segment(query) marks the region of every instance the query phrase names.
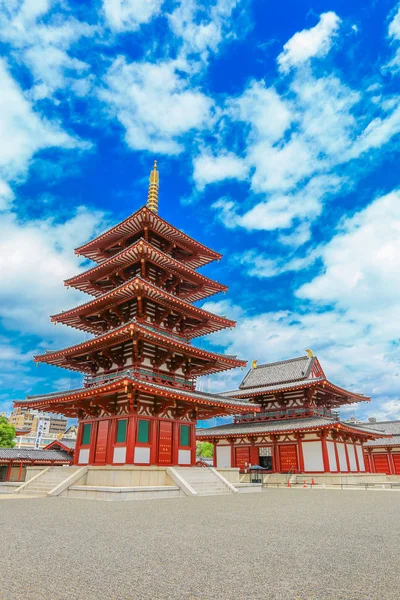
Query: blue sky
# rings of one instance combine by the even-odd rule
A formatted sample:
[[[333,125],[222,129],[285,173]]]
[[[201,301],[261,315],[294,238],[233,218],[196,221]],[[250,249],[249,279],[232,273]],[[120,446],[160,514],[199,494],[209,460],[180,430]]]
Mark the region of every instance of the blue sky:
[[[262,363],[297,356],[312,348],[333,382],[373,397],[373,403],[346,411],[362,417],[400,418],[400,347],[399,283],[400,221],[399,161],[400,103],[400,6],[392,1],[362,2],[214,0],[210,2],[155,0],[106,0],[90,3],[42,0],[0,0],[0,324],[0,410],[10,411],[13,398],[79,385],[79,377],[59,368],[33,365],[31,355],[82,340],[82,333],[50,324],[49,316],[83,301],[85,296],[63,286],[62,281],[88,266],[73,254],[73,249],[146,203],[148,174],[154,158],[158,158],[161,177],[160,215],[224,255],[224,260],[203,269],[204,273],[231,286],[228,294],[207,299],[205,307],[238,320],[237,327],[198,342],[204,346]],[[244,374],[235,371],[202,381],[204,390],[233,389]]]

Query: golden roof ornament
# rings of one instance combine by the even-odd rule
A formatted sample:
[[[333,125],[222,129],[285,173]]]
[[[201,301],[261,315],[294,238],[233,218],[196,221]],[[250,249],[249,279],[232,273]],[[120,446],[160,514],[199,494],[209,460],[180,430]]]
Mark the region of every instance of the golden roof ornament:
[[[307,356],[310,358],[315,356],[312,350],[310,349],[306,349]]]
[[[255,369],[257,366],[258,360],[253,360],[251,364],[252,369]]]
[[[158,201],[159,179],[159,173],[157,170],[157,162],[155,159],[153,169],[150,173],[148,194],[147,207],[156,214],[158,214]]]

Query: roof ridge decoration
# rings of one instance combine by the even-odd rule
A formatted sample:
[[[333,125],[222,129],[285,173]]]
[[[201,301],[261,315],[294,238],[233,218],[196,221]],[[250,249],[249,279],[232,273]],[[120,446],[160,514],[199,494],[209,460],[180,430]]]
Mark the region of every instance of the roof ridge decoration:
[[[150,173],[148,195],[147,206],[150,210],[156,214],[158,214],[158,202],[159,180],[159,173],[157,170],[157,161],[155,159],[153,169]]]

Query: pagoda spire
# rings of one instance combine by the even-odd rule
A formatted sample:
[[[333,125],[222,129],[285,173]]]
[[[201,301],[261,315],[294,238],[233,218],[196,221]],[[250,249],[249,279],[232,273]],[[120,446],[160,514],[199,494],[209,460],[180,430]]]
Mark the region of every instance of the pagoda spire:
[[[157,162],[155,159],[153,169],[150,173],[148,194],[147,207],[151,210],[156,214],[158,214],[158,201],[159,179],[159,173],[157,170]]]

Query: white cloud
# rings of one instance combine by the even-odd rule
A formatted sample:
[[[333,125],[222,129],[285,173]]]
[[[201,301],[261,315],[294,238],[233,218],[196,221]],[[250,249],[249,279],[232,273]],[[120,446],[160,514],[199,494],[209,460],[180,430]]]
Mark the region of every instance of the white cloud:
[[[2,280],[0,291],[0,318],[5,328],[55,339],[83,336],[69,328],[59,327],[55,328],[50,322],[50,315],[84,301],[84,295],[73,290],[67,290],[63,285],[63,280],[79,272],[81,261],[74,254],[73,249],[96,233],[103,218],[102,213],[82,207],[78,209],[75,215],[62,222],[57,222],[50,218],[41,220],[21,221],[11,212],[0,214],[0,269]]]
[[[399,40],[400,40],[400,6],[399,6],[397,11],[390,23],[389,26],[388,31],[389,37]]]
[[[177,154],[183,150],[181,139],[189,131],[202,129],[211,122],[213,101],[193,87],[184,75],[178,72],[180,64],[172,61],[156,63],[139,62],[128,64],[122,56],[115,60],[105,76],[106,87],[100,92],[101,98],[107,102],[111,112],[120,122],[126,130],[125,137],[128,145],[132,148],[168,154]]]
[[[124,31],[134,31],[140,28],[141,25],[150,22],[160,11],[164,0],[103,0],[103,7],[106,18],[110,27],[114,30],[119,32]]]
[[[77,79],[88,77],[89,65],[71,55],[72,46],[83,37],[90,37],[95,33],[96,28],[70,17],[59,11],[57,5],[51,14],[52,3],[47,0],[0,0],[0,40],[9,44],[14,51],[18,62],[23,62],[30,70],[33,76],[35,84],[30,93],[32,100],[38,100],[51,97],[56,90],[69,86],[73,86]],[[44,23],[43,16],[49,17]]]
[[[200,155],[194,160],[194,170],[193,177],[198,189],[203,189],[207,183],[213,183],[227,179],[232,178],[239,180],[245,180],[248,174],[248,167],[244,160],[241,159],[232,153],[227,152],[218,156],[214,156],[207,152]]]
[[[25,98],[20,88],[10,75],[6,67],[5,62],[0,60],[0,87],[2,91],[0,98],[0,112],[1,116],[0,127],[0,175],[5,179],[19,177],[25,173],[30,160],[34,153],[43,148],[55,147],[70,148],[79,147],[81,144],[66,133],[56,124],[43,119],[33,110],[31,105]]]
[[[341,20],[333,11],[321,14],[319,23],[315,27],[298,32],[284,45],[283,52],[279,55],[277,59],[280,71],[284,73],[288,72],[293,68],[307,62],[310,58],[326,56],[332,45],[334,37],[337,35]]]
[[[236,35],[232,28],[229,28],[231,15],[236,6],[240,3],[240,0],[217,0],[213,5],[209,6],[195,0],[182,0],[177,8],[168,17],[172,31],[182,43],[181,56],[186,57],[191,54],[196,55],[203,61],[207,60],[208,56],[210,52],[216,52],[220,44],[230,38],[234,38]]]

